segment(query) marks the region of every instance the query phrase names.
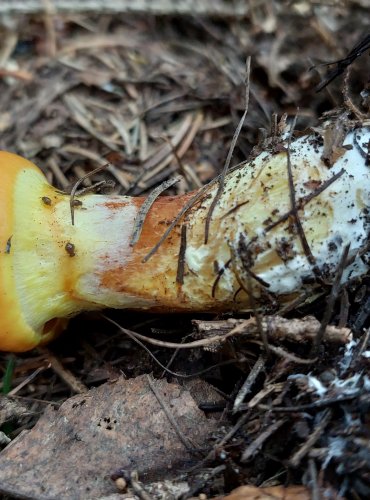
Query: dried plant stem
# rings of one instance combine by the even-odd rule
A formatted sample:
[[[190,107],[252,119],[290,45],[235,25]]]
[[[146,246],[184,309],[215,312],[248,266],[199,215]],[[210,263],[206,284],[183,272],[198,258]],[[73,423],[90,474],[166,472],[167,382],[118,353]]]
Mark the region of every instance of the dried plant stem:
[[[77,2],[74,0],[53,0],[53,5],[55,12],[59,13],[66,12],[100,12],[108,13],[123,12],[140,13],[160,15],[169,15],[180,14],[193,16],[194,14],[201,15],[219,17],[223,18],[225,16],[236,18],[243,17],[248,13],[249,7],[242,1],[234,1],[231,4],[225,0],[205,0],[198,2],[191,0],[183,0],[179,3],[172,0],[158,0],[149,2],[146,0],[83,0],[83,2]],[[45,10],[45,3],[41,0],[3,0],[0,5],[0,14],[29,14],[40,13]]]
[[[241,332],[238,328],[232,330],[226,334],[216,335],[211,338],[198,340],[190,342],[184,343],[179,343],[169,342],[163,341],[145,336],[127,329],[123,327],[116,322],[110,318],[103,314],[102,313],[102,317],[114,325],[120,330],[124,333],[134,337],[139,340],[156,346],[174,349],[189,349],[209,346],[219,342],[224,342],[229,338]]]
[[[317,319],[311,316],[307,316],[302,319],[287,319],[280,316],[264,316],[262,320],[262,325],[266,330],[269,340],[280,342],[285,340],[291,342],[295,342],[299,343],[306,342],[312,342],[315,340],[320,323]],[[221,334],[225,334],[236,328],[246,336],[252,338],[256,338],[259,334],[255,319],[250,320],[236,319],[210,321],[200,320],[194,320],[193,323],[201,335]],[[326,342],[344,344],[348,342],[352,339],[352,334],[349,328],[327,325],[324,334],[323,340]]]

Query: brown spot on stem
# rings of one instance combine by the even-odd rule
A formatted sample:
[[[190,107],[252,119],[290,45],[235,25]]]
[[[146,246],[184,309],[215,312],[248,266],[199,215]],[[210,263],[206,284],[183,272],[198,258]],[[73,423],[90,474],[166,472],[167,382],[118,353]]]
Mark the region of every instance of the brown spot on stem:
[[[102,205],[105,207],[112,210],[118,210],[123,208],[129,204],[131,202],[129,201],[108,201],[110,202],[106,202]]]
[[[69,242],[67,242],[65,246],[65,249],[68,254],[70,257],[74,257],[76,255],[75,250],[75,245],[73,243]]]
[[[51,206],[52,202],[50,198],[46,196],[44,196],[41,198],[43,203],[48,206]]]

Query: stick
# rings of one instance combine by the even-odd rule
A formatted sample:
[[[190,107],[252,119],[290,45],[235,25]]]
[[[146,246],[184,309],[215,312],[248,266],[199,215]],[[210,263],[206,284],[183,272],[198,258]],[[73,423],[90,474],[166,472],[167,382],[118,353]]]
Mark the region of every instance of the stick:
[[[158,0],[149,2],[146,0],[84,0],[80,3],[75,0],[53,0],[53,5],[56,13],[71,12],[88,12],[111,13],[120,12],[141,13],[157,15],[170,15],[179,14],[191,16],[198,15],[222,18],[226,16],[228,17],[237,18],[246,16],[249,10],[248,4],[243,1],[235,1],[230,3],[226,0],[202,0],[202,2],[195,2],[191,0],[183,0],[179,3],[172,0]],[[0,4],[0,14],[32,14],[45,12],[45,10],[42,0],[2,0]]]

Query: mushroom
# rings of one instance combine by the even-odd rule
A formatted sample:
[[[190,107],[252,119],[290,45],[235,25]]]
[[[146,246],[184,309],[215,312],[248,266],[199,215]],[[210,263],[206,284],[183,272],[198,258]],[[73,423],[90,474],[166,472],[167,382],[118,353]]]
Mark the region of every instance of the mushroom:
[[[368,270],[366,255],[368,246],[370,175],[368,163],[370,131],[365,127],[347,131],[340,142],[328,149],[328,128],[322,135],[314,133],[294,139],[288,137],[273,141],[266,150],[198,191],[180,196],[159,196],[149,208],[143,197],[89,194],[71,196],[49,185],[43,173],[32,163],[12,153],[0,152],[1,181],[0,186],[0,350],[25,351],[50,340],[65,327],[68,319],[81,311],[108,308],[122,308],[164,312],[187,311],[196,312],[249,311],[255,308],[265,311],[276,311],[298,300],[310,300],[328,291],[337,277],[344,249],[348,250],[341,276],[341,283],[365,275]]]

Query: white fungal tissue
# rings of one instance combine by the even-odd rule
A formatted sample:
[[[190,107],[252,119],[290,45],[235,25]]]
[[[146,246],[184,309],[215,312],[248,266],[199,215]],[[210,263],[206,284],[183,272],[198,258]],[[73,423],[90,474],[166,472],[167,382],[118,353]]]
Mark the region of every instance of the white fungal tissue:
[[[255,289],[277,296],[318,289],[317,282],[332,284],[338,272],[342,272],[341,283],[368,272],[367,248],[370,225],[370,154],[368,150],[370,143],[370,129],[360,128],[343,135],[342,140],[328,148],[323,139],[318,135],[306,136],[281,144],[277,153],[259,155],[249,166],[231,174],[232,180],[227,185],[232,191],[234,211],[225,214],[225,203],[220,206],[218,215],[224,218],[221,227],[227,235],[232,259],[232,266],[241,282],[253,279]],[[344,250],[348,244],[350,249],[342,270],[338,270]],[[224,193],[225,202],[228,194]]]

